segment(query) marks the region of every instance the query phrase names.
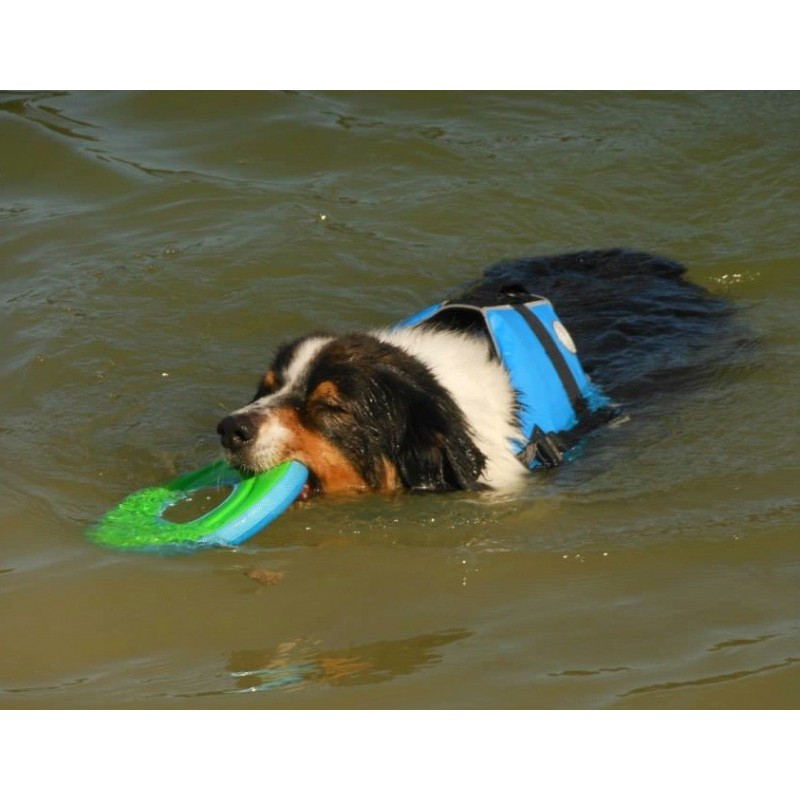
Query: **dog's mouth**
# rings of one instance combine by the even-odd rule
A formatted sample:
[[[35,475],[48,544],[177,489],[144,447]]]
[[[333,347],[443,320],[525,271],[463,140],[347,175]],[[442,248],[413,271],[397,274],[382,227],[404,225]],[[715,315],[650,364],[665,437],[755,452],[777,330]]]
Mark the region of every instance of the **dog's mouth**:
[[[309,476],[300,493],[294,502],[296,503],[308,501],[315,497],[322,495],[323,491],[322,484],[314,473],[309,470]]]
[[[225,452],[225,456],[228,463],[244,475],[253,476],[267,471],[277,465],[271,462],[265,463],[255,463],[251,460],[243,457],[243,453],[235,453]],[[294,502],[303,502],[324,494],[322,483],[318,477],[307,465],[303,464],[308,471],[308,476],[304,485]]]

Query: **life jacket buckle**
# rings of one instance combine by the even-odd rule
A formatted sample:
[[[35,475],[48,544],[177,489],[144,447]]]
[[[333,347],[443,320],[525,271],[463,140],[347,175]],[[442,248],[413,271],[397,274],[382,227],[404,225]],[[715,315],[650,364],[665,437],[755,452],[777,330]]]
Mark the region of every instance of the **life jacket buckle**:
[[[518,456],[524,465],[529,468],[533,467],[534,461],[538,461],[544,468],[553,468],[562,464],[564,459],[564,453],[566,449],[557,434],[547,434],[537,425],[534,429],[528,443]]]

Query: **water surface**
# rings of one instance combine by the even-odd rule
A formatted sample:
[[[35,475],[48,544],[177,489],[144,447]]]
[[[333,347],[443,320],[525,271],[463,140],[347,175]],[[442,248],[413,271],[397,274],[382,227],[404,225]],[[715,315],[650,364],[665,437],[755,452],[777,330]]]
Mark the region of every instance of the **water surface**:
[[[0,403],[0,707],[462,708],[772,708],[800,706],[800,566],[797,441],[800,172],[800,96],[793,94],[436,94],[41,94],[0,95]],[[734,301],[756,344],[677,397],[657,401],[592,440],[579,462],[533,479],[520,495],[492,502],[477,495],[329,500],[287,513],[245,547],[170,558],[103,551],[87,541],[84,529],[124,495],[215,459],[214,425],[223,412],[247,400],[271,350],[283,339],[318,327],[337,330],[390,323],[424,307],[502,258],[619,245],[654,251],[687,263],[692,280]]]

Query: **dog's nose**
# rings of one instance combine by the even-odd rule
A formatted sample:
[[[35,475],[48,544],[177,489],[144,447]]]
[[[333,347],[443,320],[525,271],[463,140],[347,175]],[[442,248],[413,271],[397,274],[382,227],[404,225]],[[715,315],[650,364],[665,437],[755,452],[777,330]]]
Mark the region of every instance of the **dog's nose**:
[[[224,448],[233,451],[237,451],[247,445],[255,436],[257,432],[257,426],[251,415],[231,415],[221,420],[216,429]]]

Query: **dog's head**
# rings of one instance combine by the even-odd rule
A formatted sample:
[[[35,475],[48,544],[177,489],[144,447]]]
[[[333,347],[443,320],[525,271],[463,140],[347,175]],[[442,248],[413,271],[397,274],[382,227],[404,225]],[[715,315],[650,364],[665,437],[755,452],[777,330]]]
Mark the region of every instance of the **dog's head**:
[[[476,488],[486,460],[475,445],[461,410],[424,364],[401,349],[365,333],[335,337],[316,335],[302,338],[280,348],[250,403],[223,419],[216,428],[230,464],[246,472],[262,472],[286,460],[296,460],[308,466],[314,488],[326,493],[396,490],[402,488],[433,490]]]

